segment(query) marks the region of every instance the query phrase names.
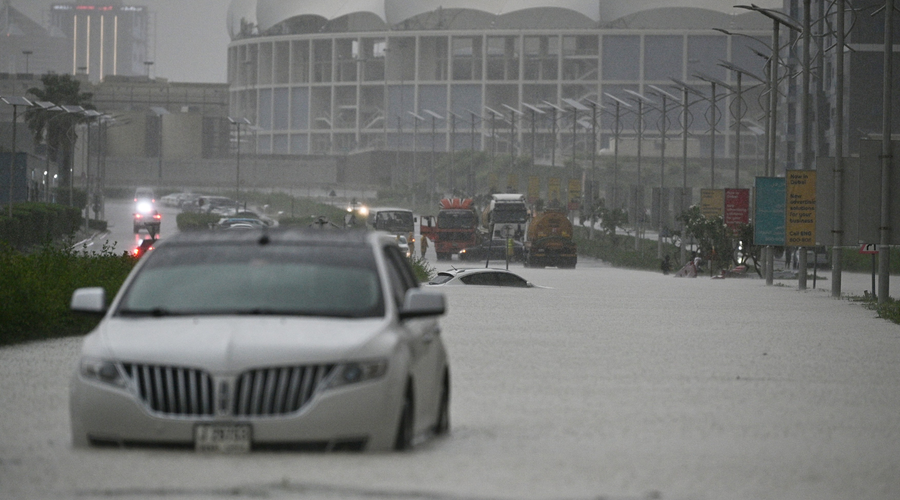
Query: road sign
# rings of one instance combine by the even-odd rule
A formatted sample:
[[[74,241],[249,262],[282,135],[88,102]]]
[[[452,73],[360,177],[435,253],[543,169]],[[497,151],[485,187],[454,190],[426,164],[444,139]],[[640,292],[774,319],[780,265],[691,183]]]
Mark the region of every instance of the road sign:
[[[859,254],[878,254],[878,246],[875,244],[862,244],[859,250]]]

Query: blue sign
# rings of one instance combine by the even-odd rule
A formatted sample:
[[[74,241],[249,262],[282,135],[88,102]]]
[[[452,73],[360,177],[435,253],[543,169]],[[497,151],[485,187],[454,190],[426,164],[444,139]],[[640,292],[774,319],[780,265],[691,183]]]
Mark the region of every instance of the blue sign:
[[[766,177],[756,177],[756,197],[754,233],[754,245],[763,245],[782,246],[785,244],[786,218],[786,186],[784,178]]]

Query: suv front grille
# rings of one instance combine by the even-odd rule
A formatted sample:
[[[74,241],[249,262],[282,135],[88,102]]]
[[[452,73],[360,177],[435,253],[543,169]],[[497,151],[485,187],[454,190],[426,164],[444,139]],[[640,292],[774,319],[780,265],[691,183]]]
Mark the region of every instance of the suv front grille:
[[[234,390],[234,416],[275,416],[293,413],[300,410],[312,397],[320,384],[333,370],[334,365],[313,365],[305,366],[257,369],[245,372],[236,379]]]
[[[123,367],[126,374],[133,384],[141,400],[154,411],[165,414],[179,416],[213,416],[213,402],[214,394],[212,377],[206,372],[195,369],[167,366],[157,366],[125,363]]]
[[[231,415],[238,417],[279,416],[297,412],[312,399],[321,382],[329,376],[335,365],[312,365],[306,366],[267,368],[247,370],[236,378],[234,384],[224,384],[224,390],[232,392],[224,398],[231,401]],[[214,378],[205,371],[190,368],[124,363],[122,367],[142,402],[154,412],[177,417],[204,416],[215,416],[215,401]]]

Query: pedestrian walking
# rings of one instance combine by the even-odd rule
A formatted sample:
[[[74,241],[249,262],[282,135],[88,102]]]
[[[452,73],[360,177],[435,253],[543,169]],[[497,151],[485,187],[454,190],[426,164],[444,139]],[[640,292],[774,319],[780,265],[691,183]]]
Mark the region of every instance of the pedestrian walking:
[[[420,235],[420,246],[421,258],[425,258],[428,247],[428,238],[423,235]]]

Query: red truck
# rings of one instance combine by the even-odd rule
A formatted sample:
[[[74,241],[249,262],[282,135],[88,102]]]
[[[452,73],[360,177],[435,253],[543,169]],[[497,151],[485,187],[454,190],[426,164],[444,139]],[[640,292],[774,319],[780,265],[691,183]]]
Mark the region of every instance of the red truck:
[[[454,199],[441,199],[437,216],[423,216],[420,228],[421,235],[432,241],[437,255],[438,260],[450,260],[452,255],[465,248],[478,244],[478,233],[479,217],[474,207],[472,199]]]

